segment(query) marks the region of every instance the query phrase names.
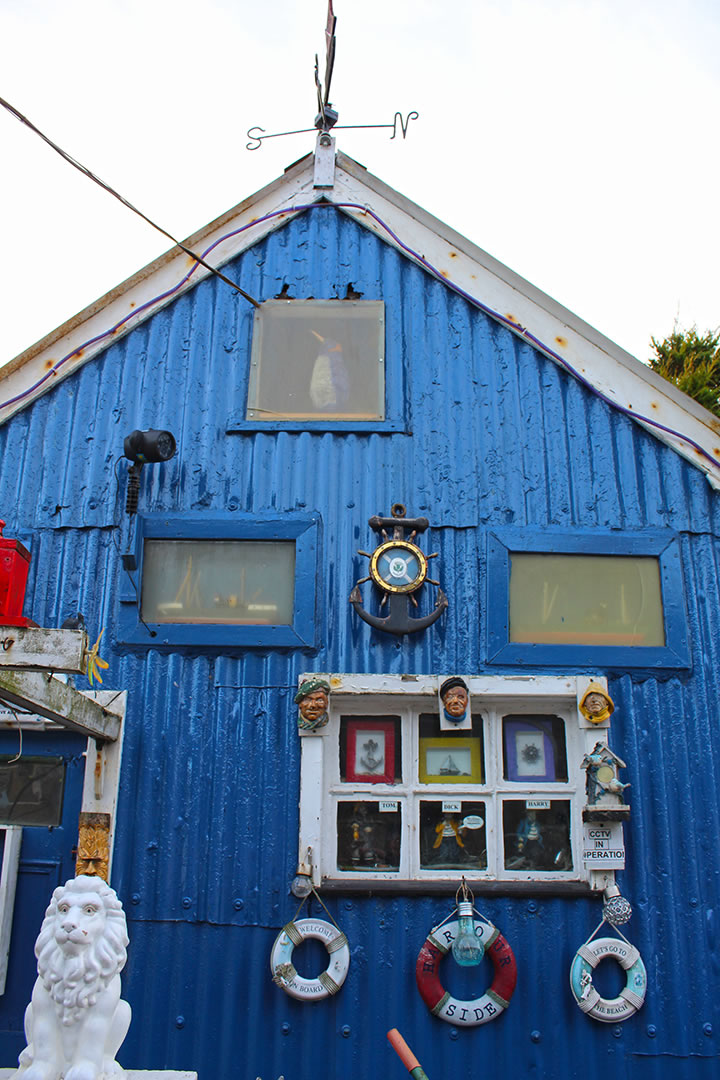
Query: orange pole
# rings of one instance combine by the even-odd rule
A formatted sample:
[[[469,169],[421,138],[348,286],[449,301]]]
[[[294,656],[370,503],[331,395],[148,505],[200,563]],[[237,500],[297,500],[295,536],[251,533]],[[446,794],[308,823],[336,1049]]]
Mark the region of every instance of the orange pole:
[[[393,1048],[396,1052],[414,1080],[428,1080],[428,1079],[419,1062],[398,1030],[394,1028],[387,1033],[388,1040]]]

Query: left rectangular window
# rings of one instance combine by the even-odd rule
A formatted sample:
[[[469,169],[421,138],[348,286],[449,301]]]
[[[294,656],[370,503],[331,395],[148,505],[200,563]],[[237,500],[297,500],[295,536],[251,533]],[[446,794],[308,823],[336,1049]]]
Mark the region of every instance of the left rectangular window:
[[[134,557],[138,570],[126,577],[121,598],[121,640],[142,644],[188,644],[214,646],[247,645],[307,646],[315,641],[317,521],[307,516],[284,515],[280,518],[239,518],[234,514],[208,520],[184,515],[171,518],[159,514],[139,517]]]
[[[149,540],[145,540],[141,606],[142,616],[147,622],[168,623],[223,623],[253,625],[292,625],[294,604],[295,544],[290,541],[219,540]]]

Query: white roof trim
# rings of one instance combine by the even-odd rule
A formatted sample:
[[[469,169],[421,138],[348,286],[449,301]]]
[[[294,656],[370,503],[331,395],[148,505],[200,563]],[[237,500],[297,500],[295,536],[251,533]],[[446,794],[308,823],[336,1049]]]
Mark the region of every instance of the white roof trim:
[[[380,181],[350,158],[338,153],[334,188],[322,190],[322,196],[335,203],[351,203],[371,209],[406,246],[420,253],[444,278],[508,320],[510,328],[524,338],[527,331],[545,345],[530,342],[558,363],[558,356],[607,398],[634,416],[644,427],[706,473],[712,486],[720,490],[720,420],[587,324],[459,234]],[[114,337],[119,337],[209,275],[201,266],[181,290],[136,316],[131,313],[155,297],[176,286],[191,266],[190,258],[174,247],[9,363],[0,373],[0,401],[7,401],[28,391],[63,357],[131,315]],[[313,159],[310,155],[289,168],[284,175],[189,238],[185,244],[200,253],[229,232],[248,226],[244,232],[222,242],[208,258],[219,267],[288,221],[284,213],[319,199],[313,185]],[[105,337],[63,364],[60,370],[21,400],[0,409],[0,424],[107,347],[112,338]],[[363,210],[347,209],[343,211],[392,245],[403,250],[393,237]],[[641,421],[643,415],[695,442],[718,463],[715,467],[685,440]],[[279,216],[252,224],[272,212]]]

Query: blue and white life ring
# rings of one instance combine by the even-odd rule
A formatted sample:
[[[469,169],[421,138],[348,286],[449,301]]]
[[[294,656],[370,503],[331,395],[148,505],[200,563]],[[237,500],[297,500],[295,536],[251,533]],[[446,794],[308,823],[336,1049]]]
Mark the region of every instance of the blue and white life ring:
[[[279,934],[272,947],[270,963],[273,981],[292,997],[304,1001],[319,1001],[337,993],[344,982],[349,969],[350,953],[346,935],[335,926],[323,920],[309,918],[288,923]],[[330,956],[328,967],[317,978],[309,979],[299,976],[292,962],[293,949],[307,939],[316,939],[324,944]]]
[[[614,1023],[628,1019],[643,1006],[647,985],[647,976],[645,966],[636,947],[626,941],[615,938],[598,938],[581,945],[576,953],[571,966],[570,977],[571,990],[578,1006],[587,1015],[604,1023]],[[592,972],[601,960],[614,957],[626,972],[626,985],[621,991],[618,997],[611,999],[602,998],[592,984]]]

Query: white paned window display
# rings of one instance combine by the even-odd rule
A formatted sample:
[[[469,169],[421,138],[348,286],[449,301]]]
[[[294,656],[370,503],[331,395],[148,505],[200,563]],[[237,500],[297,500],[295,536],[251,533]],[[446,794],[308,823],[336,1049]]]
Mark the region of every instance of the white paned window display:
[[[599,739],[606,741],[608,721],[593,725],[578,711],[579,702],[590,681],[606,683],[597,677],[464,677],[471,696],[466,722],[455,725],[442,712],[437,692],[445,676],[322,675],[331,685],[328,723],[314,732],[302,732],[299,862],[311,866],[314,885],[389,883],[458,881],[463,874],[468,881],[578,883],[600,890],[612,881],[612,873],[587,869],[583,857],[582,811],[586,801],[586,775],[581,763]]]

